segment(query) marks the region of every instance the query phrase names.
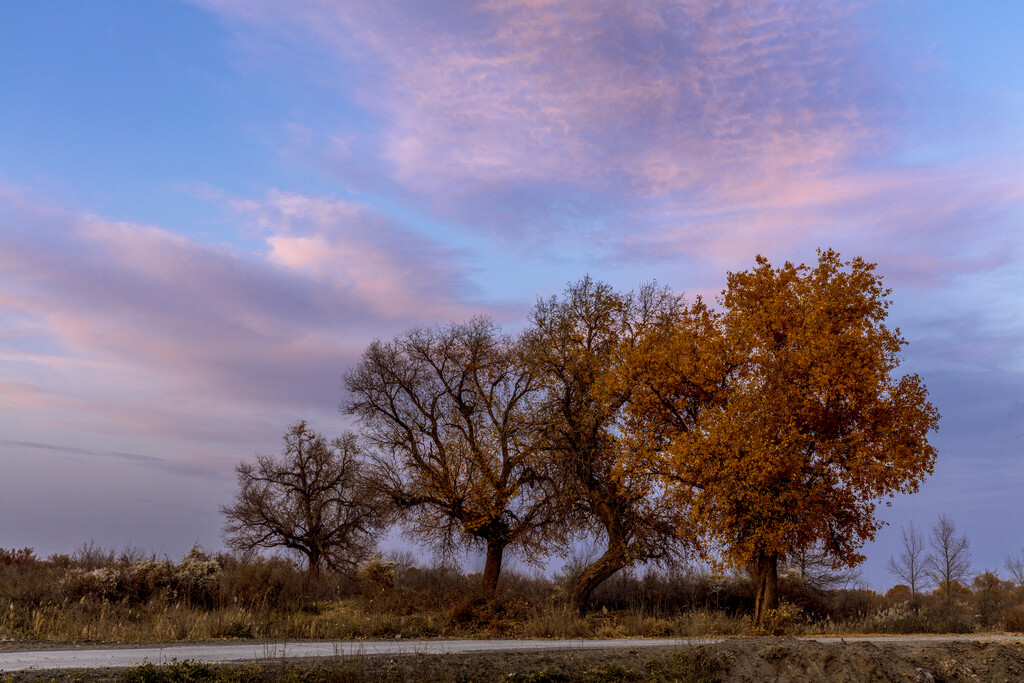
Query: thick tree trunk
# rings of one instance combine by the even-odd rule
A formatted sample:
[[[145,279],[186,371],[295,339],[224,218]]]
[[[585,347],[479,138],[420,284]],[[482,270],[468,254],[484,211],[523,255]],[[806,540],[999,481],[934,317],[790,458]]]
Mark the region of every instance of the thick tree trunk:
[[[498,541],[489,540],[487,546],[485,566],[483,574],[482,583],[483,592],[488,598],[492,598],[496,593],[498,581],[501,569],[504,544]]]
[[[571,600],[574,610],[580,615],[584,614],[590,596],[594,589],[604,581],[626,565],[627,556],[625,543],[621,538],[613,537],[610,541],[607,549],[604,554],[584,570],[577,581],[572,591]]]
[[[778,605],[778,554],[759,553],[753,568],[756,585],[754,623],[761,625],[767,611],[777,609]]]

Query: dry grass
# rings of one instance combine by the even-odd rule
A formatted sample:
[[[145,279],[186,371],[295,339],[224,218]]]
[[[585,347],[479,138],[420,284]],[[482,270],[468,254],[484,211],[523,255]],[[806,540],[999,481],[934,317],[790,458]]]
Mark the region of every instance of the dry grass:
[[[0,640],[75,642],[162,642],[232,639],[330,639],[467,637],[588,638],[637,637],[694,637],[727,635],[946,632],[1010,629],[1019,630],[1024,622],[1024,590],[989,576],[972,591],[962,588],[952,604],[933,596],[918,596],[911,604],[899,590],[884,596],[865,590],[807,591],[784,583],[785,602],[756,630],[744,614],[750,613],[752,590],[745,580],[674,572],[642,575],[623,573],[601,587],[591,613],[582,618],[566,607],[566,581],[509,572],[503,577],[497,600],[487,600],[476,595],[478,577],[465,575],[450,566],[413,568],[409,558],[371,564],[356,578],[328,575],[312,580],[289,560],[231,555],[208,556],[198,548],[177,563],[128,550],[118,554],[89,545],[72,554],[40,559],[27,550],[0,550]]]

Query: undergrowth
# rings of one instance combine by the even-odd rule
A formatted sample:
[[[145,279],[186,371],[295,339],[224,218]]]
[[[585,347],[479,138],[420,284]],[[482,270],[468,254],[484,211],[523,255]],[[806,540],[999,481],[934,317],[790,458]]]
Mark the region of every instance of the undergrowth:
[[[0,550],[0,639],[23,641],[106,642],[161,642],[236,639],[341,639],[467,637],[551,638],[692,637],[742,635],[787,635],[867,633],[926,633],[1024,629],[1024,590],[989,574],[978,578],[974,591],[960,587],[952,599],[938,595],[916,595],[895,589],[883,596],[868,590],[814,590],[789,578],[782,582],[783,603],[755,626],[747,615],[752,611],[753,584],[743,575],[721,576],[682,571],[620,572],[600,586],[585,617],[569,609],[566,597],[572,575],[549,577],[504,572],[496,598],[484,598],[477,591],[479,578],[446,565],[416,567],[410,555],[387,561],[377,557],[353,577],[327,573],[313,579],[288,559],[208,553],[197,547],[179,561],[145,556],[130,549],[118,554],[88,545],[71,554],[39,559],[29,550]]]

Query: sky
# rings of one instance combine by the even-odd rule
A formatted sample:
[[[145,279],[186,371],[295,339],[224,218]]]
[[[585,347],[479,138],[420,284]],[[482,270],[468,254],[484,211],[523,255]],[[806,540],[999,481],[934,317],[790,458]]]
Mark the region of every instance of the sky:
[[[950,515],[971,542],[974,569],[998,571],[1024,544],[1024,75],[1024,3],[900,0],[895,2],[700,0],[303,1],[18,0],[0,6],[0,547],[33,547],[39,555],[69,551],[87,541],[181,557],[193,544],[222,548],[220,507],[236,490],[234,466],[258,453],[278,453],[286,426],[302,418],[329,435],[352,427],[339,412],[341,377],[371,340],[486,313],[511,332],[523,328],[532,305],[587,274],[625,291],[651,281],[713,300],[731,272],[752,268],[759,253],[774,262],[814,263],[818,247],[876,262],[893,299],[888,323],[908,339],[899,371],[920,373],[941,416],[936,469],[916,495],[897,497],[878,510],[887,525],[865,549],[864,579],[879,589],[897,582],[884,568],[904,524]]]

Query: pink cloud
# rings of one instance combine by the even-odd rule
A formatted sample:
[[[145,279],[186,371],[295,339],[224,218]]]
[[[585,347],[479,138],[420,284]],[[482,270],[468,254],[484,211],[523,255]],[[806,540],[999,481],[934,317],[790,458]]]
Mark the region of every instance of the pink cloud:
[[[449,320],[469,317],[475,309],[457,299],[474,293],[456,265],[466,256],[457,250],[441,246],[374,214],[358,204],[342,200],[310,197],[275,191],[264,201],[250,200],[233,201],[230,205],[247,220],[255,223],[268,245],[267,259],[278,266],[325,285],[357,292],[378,315],[412,320]]]
[[[878,141],[865,91],[869,66],[858,46],[859,33],[849,3],[617,2],[454,3],[426,6],[415,3],[311,3],[296,12],[271,3],[212,2],[204,3],[236,23],[313,38],[339,59],[376,63],[375,79],[353,83],[361,101],[383,118],[382,154],[392,165],[394,178],[410,190],[442,203],[498,185],[552,183],[601,192],[612,190],[641,197],[682,192],[717,192],[722,181],[745,183],[777,174],[780,169],[817,168],[860,152]]]
[[[925,57],[917,44],[896,64],[863,21],[870,3],[754,3],[737,0],[703,1],[588,2],[581,0],[522,2],[311,2],[294,11],[274,3],[211,0],[201,3],[219,13],[240,34],[319,49],[330,58],[318,81],[361,103],[376,121],[372,131],[359,131],[373,143],[345,144],[345,155],[328,151],[334,139],[357,139],[356,131],[319,131],[323,167],[367,166],[421,204],[432,217],[454,218],[523,252],[556,258],[583,243],[611,264],[682,260],[681,268],[701,261],[728,268],[745,266],[756,252],[787,259],[829,245],[885,262],[908,283],[948,284],[955,273],[982,272],[991,260],[1021,259],[1018,246],[1002,237],[1021,203],[1024,181],[1017,156],[929,164],[904,162],[908,110]],[[312,243],[288,243],[291,253]],[[330,81],[331,70],[345,75]]]
[[[31,337],[32,352],[24,351],[17,335],[0,336],[0,360],[6,380],[0,391],[7,414],[75,431],[132,433],[157,438],[231,439],[268,423],[276,434],[290,415],[335,415],[341,373],[373,337],[395,334],[413,324],[429,324],[502,308],[468,299],[472,291],[458,271],[459,255],[400,229],[358,205],[275,193],[266,202],[242,202],[236,210],[266,234],[267,251],[253,252],[196,243],[156,227],[116,222],[47,205],[6,190],[0,196],[5,248],[0,251],[0,320],[17,320]]]

